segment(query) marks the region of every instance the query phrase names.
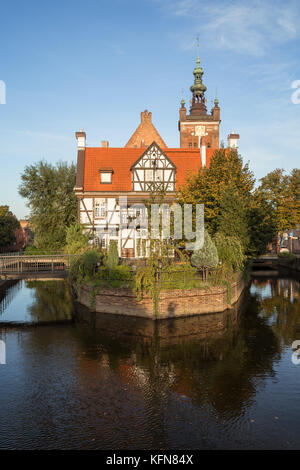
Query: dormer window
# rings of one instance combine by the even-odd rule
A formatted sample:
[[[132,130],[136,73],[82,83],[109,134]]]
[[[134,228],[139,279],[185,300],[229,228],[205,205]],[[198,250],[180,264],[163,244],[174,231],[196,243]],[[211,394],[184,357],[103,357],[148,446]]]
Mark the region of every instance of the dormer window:
[[[103,184],[110,184],[112,183],[112,179],[113,169],[111,168],[102,168],[98,171],[100,171],[100,183]]]

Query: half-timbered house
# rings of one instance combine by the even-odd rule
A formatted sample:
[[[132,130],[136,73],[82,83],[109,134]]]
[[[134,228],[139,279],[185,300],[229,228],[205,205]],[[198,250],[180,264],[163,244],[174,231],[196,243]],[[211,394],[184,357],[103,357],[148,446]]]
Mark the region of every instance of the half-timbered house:
[[[199,171],[200,166],[209,166],[211,157],[219,145],[220,109],[216,98],[212,111],[208,115],[204,95],[206,88],[202,82],[203,71],[200,67],[198,58],[194,72],[195,80],[191,89],[193,96],[191,103],[190,115],[186,116],[185,103],[181,101],[179,128],[181,148],[168,148],[152,123],[151,113],[147,111],[141,112],[141,122],[125,146],[121,148],[110,148],[107,141],[103,141],[101,147],[86,147],[86,134],[82,130],[76,133],[78,145],[77,168],[77,176],[75,190],[78,202],[78,220],[90,232],[93,243],[108,247],[110,240],[117,240],[120,257],[141,257],[148,254],[142,250],[140,241],[144,236],[144,229],[137,225],[133,228],[125,227],[122,218],[132,219],[143,216],[143,205],[155,188],[164,190],[166,203],[174,200],[176,191],[186,180],[187,174]],[[238,134],[231,133],[228,138],[229,146],[237,148]],[[126,197],[126,211],[124,207]]]

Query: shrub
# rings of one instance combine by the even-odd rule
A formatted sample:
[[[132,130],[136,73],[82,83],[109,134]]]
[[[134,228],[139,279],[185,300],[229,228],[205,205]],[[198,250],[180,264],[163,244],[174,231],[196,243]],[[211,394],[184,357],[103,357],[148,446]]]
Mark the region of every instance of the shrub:
[[[98,265],[102,262],[103,258],[103,254],[95,249],[87,251],[76,259],[71,262],[70,271],[70,277],[75,278],[79,277],[83,278],[92,276],[95,272]]]
[[[191,264],[199,268],[213,268],[217,266],[219,261],[217,249],[208,232],[205,230],[203,247],[199,250],[194,251],[191,258]]]
[[[64,249],[65,252],[74,254],[83,252],[88,249],[88,243],[90,236],[84,232],[84,228],[80,224],[76,223],[70,226],[66,230],[66,245]]]
[[[114,268],[118,265],[119,261],[119,257],[117,243],[115,240],[111,240],[109,246],[108,254],[107,257],[106,264],[109,269],[113,269]]]
[[[243,245],[237,237],[233,236],[228,236],[221,232],[217,232],[214,239],[217,249],[219,258],[222,262],[223,266],[227,267],[228,269],[233,271],[237,271],[242,269],[246,260],[246,257],[244,253]]]
[[[295,259],[297,258],[295,254],[288,252],[280,252],[278,256],[281,258]]]
[[[93,281],[92,281],[95,286],[102,287],[113,287],[117,288],[124,287],[134,287],[134,277],[133,273],[131,269],[128,265],[123,264],[110,269],[106,266],[100,266],[97,270],[96,274],[93,277]]]

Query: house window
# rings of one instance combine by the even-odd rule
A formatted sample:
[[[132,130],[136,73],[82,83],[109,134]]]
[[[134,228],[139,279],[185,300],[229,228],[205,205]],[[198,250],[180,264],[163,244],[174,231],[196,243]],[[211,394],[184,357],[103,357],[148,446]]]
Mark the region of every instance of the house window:
[[[101,175],[101,183],[107,183],[107,184],[112,182],[112,173],[108,173],[102,172]]]
[[[101,199],[103,200],[96,200],[95,203],[95,217],[98,218],[105,218],[106,216],[106,199]]]
[[[189,145],[190,148],[192,148],[192,142],[190,142]]]
[[[102,168],[98,171],[100,171],[100,183],[103,184],[110,184],[112,183],[112,179],[113,169],[111,168]]]

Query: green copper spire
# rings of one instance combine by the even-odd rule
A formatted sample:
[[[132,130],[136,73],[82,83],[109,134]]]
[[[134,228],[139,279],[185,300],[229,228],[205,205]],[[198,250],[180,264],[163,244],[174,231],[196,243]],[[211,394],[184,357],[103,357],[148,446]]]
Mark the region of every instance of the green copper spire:
[[[214,104],[217,106],[219,104],[219,100],[217,94],[217,88],[216,90]]]
[[[197,37],[197,59],[196,61],[197,65],[194,70],[193,72],[194,76],[194,83],[190,88],[191,92],[195,95],[203,96],[205,91],[207,90],[206,86],[202,83],[202,77],[204,73],[204,72],[200,65],[199,51],[200,47],[199,42],[199,37]]]

